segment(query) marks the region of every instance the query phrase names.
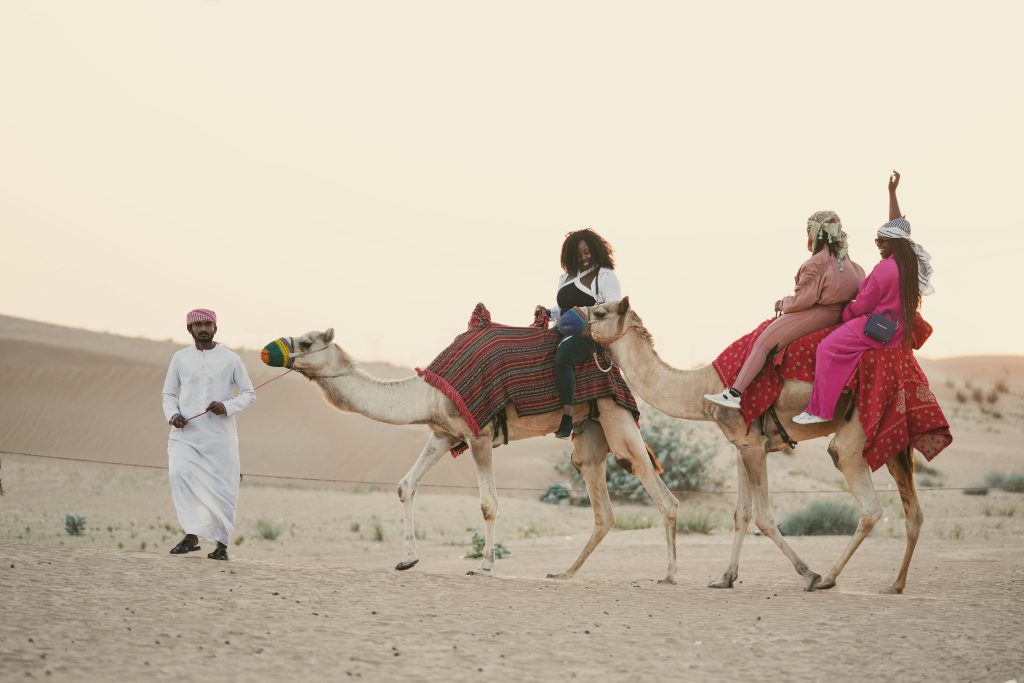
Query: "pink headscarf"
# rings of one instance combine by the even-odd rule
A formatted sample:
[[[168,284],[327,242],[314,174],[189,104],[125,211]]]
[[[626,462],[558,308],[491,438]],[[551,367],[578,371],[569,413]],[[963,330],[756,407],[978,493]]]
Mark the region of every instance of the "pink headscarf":
[[[189,311],[186,317],[186,322],[187,326],[196,322],[207,321],[217,323],[216,313],[213,310],[199,308]]]

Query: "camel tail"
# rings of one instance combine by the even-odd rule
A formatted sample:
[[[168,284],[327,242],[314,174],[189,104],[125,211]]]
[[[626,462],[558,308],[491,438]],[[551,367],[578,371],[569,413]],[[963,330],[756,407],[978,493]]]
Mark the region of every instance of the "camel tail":
[[[665,470],[661,463],[656,454],[649,445],[645,441],[645,447],[656,472],[659,475],[663,474]]]

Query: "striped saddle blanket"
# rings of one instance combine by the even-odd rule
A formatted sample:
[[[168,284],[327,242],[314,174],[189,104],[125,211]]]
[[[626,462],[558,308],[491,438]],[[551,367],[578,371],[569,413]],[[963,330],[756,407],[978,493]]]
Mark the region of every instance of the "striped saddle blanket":
[[[514,327],[493,323],[485,306],[479,302],[471,316],[467,331],[461,334],[423,370],[415,369],[424,380],[454,402],[475,436],[479,435],[481,426],[489,424],[503,415],[506,405],[511,402],[520,416],[536,415],[560,410],[560,402],[555,381],[554,364],[555,350],[562,337],[555,331],[546,329],[547,318],[539,319],[533,327]],[[576,386],[575,401],[580,403],[613,396],[616,403],[638,415],[637,404],[616,367],[606,373],[598,369],[595,360],[591,358],[575,367]],[[598,350],[603,368],[611,364]],[[452,450],[454,455],[466,448],[461,444]]]

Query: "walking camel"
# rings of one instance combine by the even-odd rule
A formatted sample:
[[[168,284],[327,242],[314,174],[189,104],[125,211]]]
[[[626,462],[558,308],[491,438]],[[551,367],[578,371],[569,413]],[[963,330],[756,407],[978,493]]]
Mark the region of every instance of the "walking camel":
[[[774,520],[768,496],[767,453],[780,450],[786,445],[776,428],[765,435],[754,429],[748,431],[740,411],[719,407],[704,400],[704,394],[723,391],[724,387],[714,367],[709,365],[690,371],[673,368],[663,361],[654,350],[652,337],[625,297],[621,302],[610,302],[589,308],[589,336],[604,347],[634,392],[647,402],[668,415],[691,420],[714,421],[737,450],[738,489],[733,542],[730,563],[722,578],[709,584],[715,588],[732,588],[737,577],[741,547],[752,516],[761,532],[775,543],[805,581],[805,591],[832,588],[846,564],[883,515],[868,465],[862,455],[866,437],[854,408],[853,419],[803,426],[793,424],[787,431],[792,439],[799,441],[835,434],[827,449],[837,469],[842,473],[862,514],[856,532],[832,569],[823,577],[813,572],[783,538]],[[906,549],[897,578],[883,593],[900,594],[905,588],[908,570],[923,522],[923,515],[915,489],[913,460],[909,448],[892,457],[886,464],[898,487],[906,517]],[[804,382],[785,381],[774,406],[781,420],[787,422],[807,406],[812,385]]]
[[[278,340],[289,348],[286,364],[319,386],[327,403],[339,411],[359,413],[371,419],[391,424],[426,424],[432,432],[415,463],[399,483],[398,492],[404,511],[404,558],[395,568],[404,571],[418,563],[413,508],[414,498],[421,481],[446,452],[463,440],[468,445],[475,467],[485,528],[485,545],[481,567],[468,574],[492,576],[494,560],[494,536],[497,507],[496,487],[492,469],[492,448],[504,441],[491,425],[481,429],[475,437],[454,402],[417,376],[396,380],[381,380],[366,373],[334,342],[333,328],[323,332],[313,331],[297,337]],[[606,454],[611,451],[622,466],[629,468],[641,482],[663,515],[669,564],[663,583],[675,583],[676,563],[676,525],[678,502],[658,475],[631,413],[608,398],[598,399],[599,424],[592,422],[573,440],[572,461],[584,479],[595,512],[592,534],[575,562],[561,574],[548,574],[548,578],[572,578],[615,523],[605,477]],[[508,441],[542,436],[556,431],[561,417],[561,410],[534,416],[520,417],[511,403],[506,408]],[[573,422],[587,420],[589,405],[576,406]],[[263,362],[270,364],[268,351],[276,341],[263,350]]]

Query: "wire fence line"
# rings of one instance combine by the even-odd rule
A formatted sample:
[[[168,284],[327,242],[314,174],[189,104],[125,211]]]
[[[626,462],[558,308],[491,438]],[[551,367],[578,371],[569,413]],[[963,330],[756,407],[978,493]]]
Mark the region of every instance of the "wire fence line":
[[[167,466],[120,462],[0,449],[0,454],[21,456],[45,459],[161,470],[168,470]],[[364,480],[356,480],[244,472],[240,478],[258,478],[303,481],[372,486],[393,486],[397,483],[392,481],[387,482]],[[788,490],[772,490],[770,494],[795,494],[848,493],[848,489],[792,489]],[[737,495],[737,490],[717,490],[709,491],[685,489],[676,489],[671,492],[675,494],[722,495]],[[917,492],[936,492],[969,491],[987,488],[981,485],[971,487],[919,487]],[[421,483],[420,487],[448,489],[468,489],[477,490],[479,486],[452,484],[431,484]],[[524,492],[546,492],[551,487],[497,487],[497,491]],[[586,489],[563,487],[563,491],[575,493],[586,493]],[[609,489],[609,493],[633,493],[635,489]],[[879,493],[898,493],[898,489],[878,489]],[[0,480],[0,495],[3,495],[2,480]]]

